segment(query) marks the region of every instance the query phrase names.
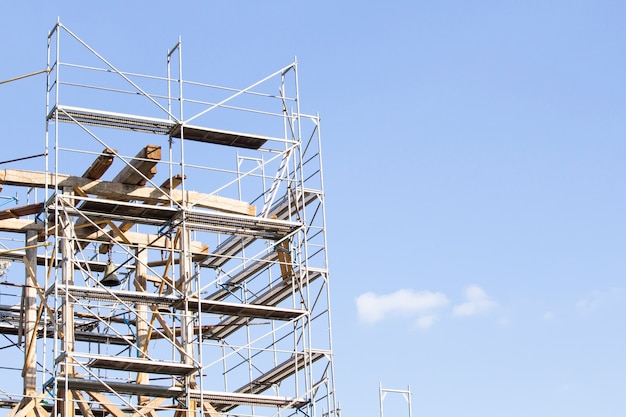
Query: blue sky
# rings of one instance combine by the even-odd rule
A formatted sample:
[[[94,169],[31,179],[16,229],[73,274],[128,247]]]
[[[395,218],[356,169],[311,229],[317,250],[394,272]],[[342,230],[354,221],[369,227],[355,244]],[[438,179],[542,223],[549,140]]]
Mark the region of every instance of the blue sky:
[[[626,413],[626,284],[626,198],[626,93],[626,4],[619,1],[515,1],[313,2],[166,2],[160,1],[94,3],[67,1],[58,3],[12,2],[3,5],[1,80],[45,68],[46,35],[58,19],[124,69],[148,72],[181,35],[183,41],[186,78],[230,85],[250,83],[298,58],[303,111],[322,116],[333,312],[336,383],[344,417],[377,417],[379,387],[413,389],[413,416],[445,417],[616,416]],[[43,131],[44,79],[37,78],[0,86],[3,132],[2,160],[23,156],[25,146],[37,148]],[[385,416],[406,416],[403,402],[389,396]]]

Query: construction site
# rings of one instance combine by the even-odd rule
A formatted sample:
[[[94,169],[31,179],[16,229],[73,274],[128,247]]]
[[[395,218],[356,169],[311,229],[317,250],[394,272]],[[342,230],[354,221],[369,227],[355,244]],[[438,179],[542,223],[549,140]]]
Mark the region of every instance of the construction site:
[[[162,58],[162,66],[147,75],[123,69],[129,65],[109,60],[59,21],[48,33],[47,68],[37,76],[45,79],[45,133],[20,145],[24,156],[1,162],[0,171],[0,338],[2,377],[0,384],[0,406],[8,417],[45,416],[133,417],[148,416],[275,416],[332,417],[339,412],[335,395],[323,173],[319,116],[301,112],[297,60],[240,87],[218,86],[204,80],[186,80],[183,76],[183,45],[179,38]]]

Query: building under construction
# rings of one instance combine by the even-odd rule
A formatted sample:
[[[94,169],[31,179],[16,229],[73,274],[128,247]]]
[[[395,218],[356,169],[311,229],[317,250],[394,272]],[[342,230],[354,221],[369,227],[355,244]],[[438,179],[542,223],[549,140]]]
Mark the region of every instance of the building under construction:
[[[39,140],[23,145],[25,155],[37,154],[38,158],[18,158],[0,165],[0,197],[0,330],[3,378],[0,382],[0,404],[9,416],[223,416],[330,416],[337,413],[333,372],[323,183],[319,117],[301,113],[296,61],[241,89],[185,80],[180,40],[164,55],[160,76],[124,71],[59,22],[49,33],[46,96],[46,129]]]

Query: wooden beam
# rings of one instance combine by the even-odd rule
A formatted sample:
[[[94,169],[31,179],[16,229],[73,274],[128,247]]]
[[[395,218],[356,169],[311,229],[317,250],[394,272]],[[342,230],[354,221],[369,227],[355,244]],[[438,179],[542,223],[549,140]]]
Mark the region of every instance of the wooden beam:
[[[40,287],[38,282],[36,278],[36,274],[34,269],[31,266],[27,257],[23,256],[23,261],[27,271],[28,278],[30,278],[31,283],[26,283],[32,287],[34,287],[40,299],[40,303],[44,305],[46,309],[48,317],[55,317],[55,311],[50,307],[46,301],[46,297],[44,289]]]
[[[289,240],[283,240],[281,243],[276,245],[275,248],[279,262],[280,266],[281,273],[282,279],[286,281],[290,280],[293,276],[293,265],[290,250]]]
[[[96,159],[92,164],[85,172],[82,176],[93,180],[101,178],[108,169],[112,164],[114,160],[114,155],[118,152],[107,147]]]
[[[167,190],[173,189],[177,187],[181,184],[183,180],[183,175],[177,174],[172,177],[168,179],[161,184],[161,188]],[[118,228],[121,233],[125,232],[131,229],[136,223],[132,222],[122,222]],[[108,252],[109,248],[109,244],[101,244],[99,248],[99,253],[104,254]],[[112,230],[115,227],[111,226]],[[163,205],[160,203],[156,205]]]
[[[167,399],[166,398],[158,397],[152,400],[144,406],[137,412],[131,415],[131,417],[140,417],[147,416],[156,417],[157,415],[154,409]]]
[[[161,150],[160,146],[154,145],[147,145],[126,165],[121,170],[112,181],[114,183],[122,183],[132,185],[138,185],[142,186],[146,184],[147,180],[153,178],[156,174],[156,165],[161,159]],[[98,229],[94,226],[89,226],[81,232],[84,233],[90,233]],[[76,221],[76,226],[87,224],[89,220],[81,218]],[[79,195],[86,196],[85,191],[79,186],[73,186],[74,192],[78,188],[80,191]],[[130,201],[128,198],[119,198],[119,200]],[[79,206],[83,206],[87,203],[83,203]]]
[[[0,212],[0,220],[6,219],[17,218],[34,214],[37,214],[43,210],[43,203],[36,203],[32,204],[18,207],[1,211]]]
[[[147,181],[155,176],[157,171],[156,168],[157,163],[161,160],[161,147],[157,145],[147,145],[123,168],[113,180],[114,183],[121,183],[135,185],[145,185]]]
[[[111,229],[112,232],[114,237],[121,239],[125,244],[130,245],[131,241],[126,237],[125,233],[118,228],[116,224],[112,221],[107,221],[107,223]]]
[[[86,394],[99,404],[114,417],[127,417],[126,413],[125,413],[120,409],[117,406],[113,405],[107,397],[97,392],[86,391]],[[77,376],[79,375],[74,375]]]
[[[50,417],[50,415],[47,410],[44,409],[38,401],[37,403],[34,410],[36,417]]]
[[[160,187],[165,190],[172,190],[176,188],[181,185],[183,180],[183,175],[177,174],[163,182]],[[118,227],[123,233],[131,229],[135,223],[131,222],[124,222]]]
[[[26,233],[29,230],[42,231],[44,228],[44,224],[29,220],[17,219],[4,219],[0,221],[0,232]]]
[[[80,391],[74,391],[73,389],[72,393],[74,398],[76,398],[76,402],[81,413],[83,417],[94,417],[94,415],[88,403]]]
[[[239,200],[191,191],[185,191],[185,195],[181,190],[169,190],[170,199],[159,188],[131,185],[90,179],[81,177],[59,174],[56,188],[79,186],[85,193],[113,200],[122,201],[136,200],[151,204],[168,204],[171,200],[182,201],[184,195],[186,201],[199,207],[212,209],[232,213],[256,216],[256,207]],[[44,172],[6,169],[0,171],[0,183],[9,185],[42,188],[47,184],[51,187],[55,187],[53,174]]]
[[[18,411],[22,409],[25,405],[26,406],[31,399],[26,397],[20,401],[20,402],[15,405],[12,409],[5,417],[14,417]]]
[[[25,417],[29,415],[34,408],[37,400],[34,398],[29,398],[29,399],[26,404],[23,405],[21,409],[19,409],[19,411],[12,416],[16,417]]]
[[[44,188],[46,184],[50,187],[54,187],[54,173],[48,173],[37,171],[5,169],[0,171],[0,184],[39,188]],[[71,176],[60,174],[58,176],[59,184],[64,180],[65,180]],[[82,179],[86,182],[90,180],[87,179]],[[63,185],[59,185],[59,189]]]

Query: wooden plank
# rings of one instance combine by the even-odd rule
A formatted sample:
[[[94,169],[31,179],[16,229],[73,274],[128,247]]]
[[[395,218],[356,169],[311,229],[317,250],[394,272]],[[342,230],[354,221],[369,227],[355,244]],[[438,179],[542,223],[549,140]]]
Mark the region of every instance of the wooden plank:
[[[33,230],[40,231],[44,229],[44,224],[29,220],[19,219],[4,219],[0,221],[0,231],[3,232],[24,233],[29,230]]]
[[[161,159],[161,147],[157,145],[147,145],[119,172],[113,180],[112,182],[115,182],[134,185],[145,185],[148,179],[152,179],[156,174],[157,171],[156,166]]]
[[[92,164],[85,172],[82,176],[93,180],[101,178],[108,169],[112,164],[114,160],[114,155],[116,154],[116,150],[113,150],[107,147],[96,159]]]
[[[43,203],[38,203],[17,207],[10,209],[0,211],[0,220],[9,219],[16,219],[23,216],[29,216],[27,215],[37,214],[43,210]]]
[[[132,242],[126,237],[124,232],[119,229],[116,224],[112,221],[108,221],[107,223],[111,229],[114,237],[121,239],[124,243],[128,245]]]
[[[46,184],[50,187],[53,187],[54,181],[54,173],[48,173],[36,171],[20,170],[5,169],[0,171],[0,184],[39,188],[44,188]],[[59,184],[71,176],[60,174],[58,176]],[[90,180],[84,179],[84,183]],[[63,185],[59,185],[59,189]]]
[[[177,201],[183,201],[183,192],[179,190],[169,190],[170,200],[159,188],[138,186],[98,180],[91,180],[87,178],[59,174],[57,188],[78,186],[85,193],[113,200],[122,201],[136,200],[151,204],[167,204],[172,200]],[[191,191],[186,191],[184,196],[186,201],[196,206],[235,214],[256,215],[256,207],[239,200]],[[50,187],[54,187],[54,175],[50,173],[20,170],[7,170],[0,170],[0,183],[9,185],[42,188],[46,186],[46,180]]]

